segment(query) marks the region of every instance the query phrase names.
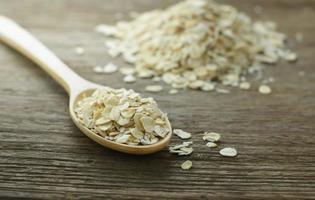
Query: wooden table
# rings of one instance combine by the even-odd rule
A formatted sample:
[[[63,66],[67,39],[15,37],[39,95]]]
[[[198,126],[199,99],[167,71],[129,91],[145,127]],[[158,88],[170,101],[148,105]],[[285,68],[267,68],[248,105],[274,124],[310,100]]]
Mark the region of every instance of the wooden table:
[[[195,153],[187,158],[169,154],[167,149],[153,155],[145,156],[133,156],[115,152],[98,145],[83,135],[73,124],[68,113],[68,98],[64,90],[35,65],[13,50],[1,44],[0,51],[0,199],[303,199],[315,199],[315,89],[314,58],[315,48],[315,0],[275,0],[271,1],[259,0],[223,1],[230,3],[257,19],[273,20],[279,23],[279,29],[289,35],[289,47],[299,53],[299,61],[295,64],[282,63],[268,67],[267,73],[277,81],[272,85],[273,93],[269,96],[259,94],[256,89],[246,92],[234,89],[230,95],[190,91],[170,97],[166,91],[161,94],[152,95],[158,100],[163,110],[168,112],[174,128],[180,128],[193,133]],[[133,85],[122,84],[120,73],[110,76],[94,74],[93,66],[111,61],[121,66],[127,65],[119,59],[113,60],[105,53],[104,38],[93,31],[94,27],[101,23],[114,23],[117,19],[115,13],[122,12],[124,20],[128,18],[127,13],[165,7],[175,1],[159,0],[88,0],[56,0],[52,1],[34,0],[0,0],[0,14],[8,16],[20,23],[42,41],[73,69],[85,78],[108,86],[133,88],[137,91],[147,95],[143,88],[148,81],[139,81]],[[222,141],[219,147],[235,146],[239,152],[238,158],[223,158],[218,153],[219,149],[209,150],[201,139],[202,131],[216,131],[222,133]],[[180,170],[181,163],[188,159],[192,160],[194,165],[190,171]],[[87,52],[82,56],[75,55],[74,48],[78,46],[84,47]],[[296,42],[295,35],[299,32],[304,34],[304,42]],[[264,9],[262,14],[255,13],[254,9],[258,4]],[[172,144],[179,143],[180,139],[173,137]],[[299,76],[299,71],[305,71],[305,77]]]

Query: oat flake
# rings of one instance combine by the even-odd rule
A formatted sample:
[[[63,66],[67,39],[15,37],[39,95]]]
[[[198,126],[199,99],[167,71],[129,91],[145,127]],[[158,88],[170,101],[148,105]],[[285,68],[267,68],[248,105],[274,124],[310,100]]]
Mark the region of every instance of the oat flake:
[[[239,87],[241,88],[239,89],[245,90],[249,90],[251,87],[250,83],[248,82],[242,82]]]
[[[233,157],[237,156],[237,150],[235,148],[227,147],[228,148],[221,149],[220,152],[221,155],[227,157]]]
[[[259,88],[259,92],[262,94],[270,94],[272,91],[270,87],[266,85],[261,85]]]
[[[116,72],[118,69],[118,67],[112,63],[108,63],[105,67],[104,65],[104,71],[103,69],[104,73],[109,74]]]
[[[186,132],[180,129],[174,129],[173,132],[175,135],[182,139],[190,139],[191,137],[191,133]]]
[[[99,66],[97,66],[93,68],[93,71],[96,73],[103,73],[104,72],[103,67]]]
[[[217,147],[217,144],[213,142],[209,142],[205,145],[210,148],[214,148]]]
[[[159,85],[150,85],[146,86],[145,90],[149,92],[159,92],[163,90],[163,87]]]
[[[219,133],[211,132],[205,132],[203,136],[203,140],[205,141],[212,142],[216,142],[220,140],[221,136]]]
[[[128,75],[124,77],[123,81],[127,83],[132,83],[136,82],[136,78],[132,75]]]
[[[181,168],[184,170],[188,170],[192,168],[192,161],[189,160],[185,161],[183,164],[182,162]]]
[[[76,47],[75,49],[75,53],[78,55],[83,55],[85,53],[85,49],[82,47]]]
[[[171,89],[169,92],[169,94],[173,94],[171,95],[176,94],[179,92],[177,89],[176,89]]]

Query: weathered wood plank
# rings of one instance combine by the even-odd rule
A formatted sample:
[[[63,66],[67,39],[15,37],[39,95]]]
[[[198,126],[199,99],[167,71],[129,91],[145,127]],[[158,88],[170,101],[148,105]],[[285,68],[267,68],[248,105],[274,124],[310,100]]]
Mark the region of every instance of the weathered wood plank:
[[[315,44],[314,40],[315,26],[311,21],[315,16],[315,0],[276,0],[272,1],[224,0],[257,19],[273,20],[279,23],[279,28],[290,36],[289,45],[300,54],[300,61],[295,64],[282,63],[267,70],[277,81],[273,86],[274,93],[269,96],[263,96],[254,91],[246,92],[234,90],[231,95],[201,93],[196,91],[180,94],[174,98],[169,98],[167,92],[153,95],[163,109],[169,113],[174,127],[182,128],[193,133],[195,153],[188,158],[194,162],[193,170],[187,172],[180,170],[179,166],[187,158],[170,155],[166,149],[156,154],[147,156],[131,156],[105,149],[85,137],[73,124],[68,114],[68,100],[65,91],[36,66],[6,46],[0,44],[0,199],[241,199],[315,199],[315,74],[313,69]],[[121,75],[107,76],[94,74],[92,70],[93,66],[111,61],[121,65],[126,65],[120,60],[113,60],[106,55],[102,37],[92,31],[94,26],[100,23],[115,23],[115,12],[124,13],[127,20],[129,12],[135,10],[139,12],[156,8],[165,7],[177,1],[167,0],[148,1],[144,0],[116,1],[89,0],[57,0],[49,2],[41,0],[0,0],[0,13],[14,19],[27,28],[83,77],[105,85],[132,88],[146,95],[144,88],[146,81],[139,81],[133,85],[127,85],[121,82]],[[224,133],[221,146],[235,146],[239,152],[239,156],[233,159],[223,158],[218,154],[219,149],[210,151],[201,140],[202,131],[213,130]],[[77,56],[72,49],[78,45],[83,45],[87,52],[84,56]],[[300,44],[293,39],[298,31],[304,33],[304,41]],[[252,9],[257,5],[261,5],[264,10],[262,15],[255,14]],[[297,76],[300,70],[307,72],[305,77]],[[171,142],[176,143],[181,141],[174,137]]]

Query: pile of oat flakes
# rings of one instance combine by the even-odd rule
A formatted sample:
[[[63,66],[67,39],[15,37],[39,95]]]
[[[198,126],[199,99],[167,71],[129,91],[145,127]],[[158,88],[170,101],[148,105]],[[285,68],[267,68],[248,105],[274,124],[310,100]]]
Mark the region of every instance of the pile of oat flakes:
[[[119,70],[126,76],[124,80],[129,83],[136,82],[136,77],[145,78],[151,78],[156,81],[161,80],[173,87],[172,93],[176,93],[176,90],[189,88],[210,91],[216,90],[226,94],[230,91],[219,89],[219,85],[239,87],[247,91],[251,86],[247,78],[249,74],[256,74],[260,75],[265,63],[270,64],[276,63],[281,59],[294,62],[298,57],[295,53],[285,49],[286,35],[277,31],[276,23],[270,22],[253,22],[250,17],[231,6],[219,4],[214,1],[200,0],[185,0],[164,10],[155,10],[144,13],[135,17],[134,21],[126,22],[122,21],[113,26],[102,24],[95,29],[107,36],[106,44],[109,54],[113,57],[121,56],[128,63],[133,64],[135,68],[123,68]]]
[[[119,89],[117,90],[105,87],[100,89],[95,90],[92,95],[84,98],[77,103],[75,108],[75,112],[80,122],[86,127],[104,138],[118,143],[132,145],[148,145],[156,143],[170,133],[170,127],[169,127],[167,115],[158,108],[156,102],[151,98],[141,98],[139,94],[131,90]]]

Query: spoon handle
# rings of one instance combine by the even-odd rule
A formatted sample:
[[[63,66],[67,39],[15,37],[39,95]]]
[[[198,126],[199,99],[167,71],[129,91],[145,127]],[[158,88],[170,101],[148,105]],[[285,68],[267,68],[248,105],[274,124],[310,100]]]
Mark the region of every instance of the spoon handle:
[[[65,64],[53,53],[39,41],[29,33],[20,26],[13,21],[3,16],[0,16],[0,39],[5,43],[18,51],[30,59],[41,67],[45,71],[55,80],[70,94],[72,89],[75,89],[75,87],[79,87],[80,84],[86,84],[87,81],[82,78],[73,71]]]

